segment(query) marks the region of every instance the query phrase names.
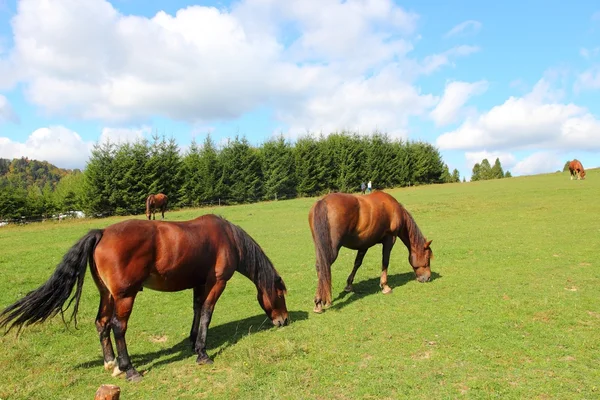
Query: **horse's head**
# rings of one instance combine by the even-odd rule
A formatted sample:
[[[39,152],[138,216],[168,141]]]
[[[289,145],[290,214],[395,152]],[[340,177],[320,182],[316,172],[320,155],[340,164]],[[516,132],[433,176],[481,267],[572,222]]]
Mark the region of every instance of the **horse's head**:
[[[585,174],[587,173],[583,170],[581,170],[580,174],[580,178],[583,179],[585,179]]]
[[[273,325],[278,326],[283,326],[288,324],[288,313],[285,300],[286,288],[281,276],[275,276],[275,290],[269,295],[268,291],[259,289],[257,296],[259,303],[267,315],[272,321]]]
[[[433,254],[430,245],[432,241],[430,240],[425,242],[423,246],[412,249],[408,257],[410,265],[412,266],[417,278],[418,282],[427,282],[431,279],[430,261],[433,257]]]

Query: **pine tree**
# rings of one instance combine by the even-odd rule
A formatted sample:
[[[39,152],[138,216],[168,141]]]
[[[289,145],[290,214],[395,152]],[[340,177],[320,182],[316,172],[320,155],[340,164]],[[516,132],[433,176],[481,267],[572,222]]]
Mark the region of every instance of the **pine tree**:
[[[196,143],[195,139],[193,139],[186,153],[182,159],[182,184],[179,193],[180,201],[182,205],[197,207],[200,205],[203,186],[202,186],[200,170],[200,149]]]
[[[295,189],[294,158],[293,150],[291,146],[281,134],[275,139],[270,140],[264,143],[261,149],[262,172],[264,177],[264,187],[265,199],[273,200],[292,198],[296,195]]]
[[[458,170],[456,169],[454,169],[452,173],[452,182],[453,182],[457,183],[460,182],[460,174]]]
[[[492,173],[491,166],[488,160],[487,159],[483,159],[480,166],[480,172],[481,180],[487,180],[492,179]]]
[[[496,158],[494,165],[491,169],[491,179],[499,179],[504,178],[504,172],[501,165],[499,158]]]
[[[482,180],[481,173],[481,167],[479,163],[477,163],[473,166],[471,178],[470,180],[473,181],[477,181]]]
[[[110,196],[113,191],[113,186],[111,180],[111,173],[115,147],[111,142],[107,141],[101,144],[95,144],[91,155],[85,170],[85,211],[89,214],[112,214],[115,210],[110,201]]]
[[[318,178],[317,173],[317,165],[316,156],[318,151],[316,141],[312,136],[305,136],[298,139],[294,148],[294,153],[297,189],[297,193],[302,196],[313,196],[318,194],[318,189],[319,187],[317,183]]]

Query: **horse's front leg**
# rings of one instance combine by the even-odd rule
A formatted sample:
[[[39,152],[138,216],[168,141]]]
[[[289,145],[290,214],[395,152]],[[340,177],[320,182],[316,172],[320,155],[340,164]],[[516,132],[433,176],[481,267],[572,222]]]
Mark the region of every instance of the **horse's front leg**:
[[[357,253],[354,264],[352,272],[350,274],[347,279],[347,285],[344,290],[347,292],[352,292],[353,290],[352,284],[355,277],[355,275],[357,271],[362,264],[364,258],[366,254],[367,250],[359,250]]]
[[[117,359],[118,365],[113,372],[113,376],[116,376],[123,372],[125,372],[127,380],[135,382],[142,380],[142,375],[132,366],[128,352],[125,337],[127,329],[128,320],[130,316],[135,299],[135,295],[123,298],[115,298],[115,311],[112,320],[112,326],[116,344],[118,355]]]
[[[208,329],[214,308],[217,301],[224,290],[226,285],[226,281],[218,281],[212,285],[206,284],[204,292],[205,297],[200,312],[200,322],[199,331],[196,340],[195,347],[195,351],[198,355],[196,362],[199,364],[212,364],[213,362],[207,354],[206,351],[206,341]]]
[[[389,264],[390,257],[391,251],[395,243],[396,237],[394,236],[387,236],[383,242],[382,257],[382,271],[380,279],[380,286],[382,289],[382,293],[387,294],[391,293],[392,289],[388,286],[387,281],[387,272]]]

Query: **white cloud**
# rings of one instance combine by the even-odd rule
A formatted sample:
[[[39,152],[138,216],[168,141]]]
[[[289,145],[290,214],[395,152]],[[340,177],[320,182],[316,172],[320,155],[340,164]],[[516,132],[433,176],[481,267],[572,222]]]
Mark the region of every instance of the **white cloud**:
[[[385,70],[370,79],[358,79],[346,82],[336,86],[331,92],[312,97],[289,113],[279,113],[278,118],[290,124],[290,134],[296,135],[311,131],[322,132],[327,134],[333,131],[346,129],[370,134],[375,128],[384,131],[395,137],[406,137],[406,131],[402,128],[407,126],[409,115],[421,115],[438,101],[436,97],[431,95],[423,95],[414,87],[397,79],[398,69],[393,67]]]
[[[516,157],[511,153],[507,152],[503,152],[493,151],[491,152],[483,150],[485,151],[471,152],[466,152],[465,156],[469,170],[477,163],[481,163],[483,159],[487,159],[492,167],[497,157],[499,159],[501,164],[504,170],[510,169],[514,167],[516,163]]]
[[[61,168],[83,168],[89,157],[93,143],[84,141],[76,132],[62,126],[48,127],[40,128],[31,133],[24,143],[12,141],[11,139],[4,137],[0,137],[0,158],[6,158],[10,159],[14,158],[27,157],[31,159],[41,160],[47,161]]]
[[[577,92],[585,90],[589,90],[600,89],[600,66],[597,66],[585,71],[578,76],[576,81],[574,85],[574,90]]]
[[[483,148],[499,150],[534,149],[600,149],[600,121],[586,109],[573,104],[564,104],[556,102],[562,93],[552,90],[543,78],[530,93],[523,97],[511,97],[502,104],[494,107],[487,112],[476,117],[470,117],[456,130],[445,133],[438,137],[437,144],[441,149],[453,149],[476,150]]]
[[[418,61],[410,58],[418,16],[403,9],[390,0],[242,0],[229,10],[194,5],[177,11],[174,16],[161,11],[151,18],[121,14],[106,0],[66,0],[58,2],[22,0],[12,22],[15,45],[8,56],[0,61],[0,73],[4,67],[14,77],[0,84],[7,86],[18,77],[25,87],[27,99],[51,115],[100,120],[108,124],[141,123],[155,115],[202,125],[238,117],[261,106],[272,106],[281,123],[308,130],[350,128],[406,132],[408,117],[425,113],[437,103],[432,95],[420,93],[413,83],[419,75],[432,73],[477,50],[474,46],[460,46]]]
[[[451,49],[442,53],[432,55],[425,58],[417,70],[424,74],[429,74],[437,70],[441,67],[447,65],[453,65],[451,61],[452,58],[460,56],[466,56],[479,51],[481,49],[476,46],[461,45]]]
[[[474,20],[467,20],[455,26],[444,35],[445,38],[456,36],[460,34],[464,35],[467,34],[475,34],[480,30],[482,26],[481,22]]]
[[[583,58],[588,59],[594,58],[600,54],[600,47],[596,47],[591,49],[585,48],[581,48],[580,50],[580,54]]]
[[[0,94],[0,122],[6,121],[13,122],[19,122],[19,117],[14,111],[11,105],[6,97]]]
[[[488,83],[482,80],[474,83],[455,81],[447,83],[445,89],[443,97],[434,110],[430,114],[436,125],[441,126],[455,122],[458,117],[463,107],[470,97],[484,93],[488,87]]]
[[[562,170],[565,161],[557,153],[551,152],[537,152],[518,162],[514,167],[512,171],[513,175],[530,175],[542,173],[554,172],[558,170]]]

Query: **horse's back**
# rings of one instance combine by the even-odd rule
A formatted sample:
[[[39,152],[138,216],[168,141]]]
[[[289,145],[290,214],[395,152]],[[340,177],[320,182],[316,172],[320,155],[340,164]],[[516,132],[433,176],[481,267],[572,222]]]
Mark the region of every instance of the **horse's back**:
[[[340,241],[342,245],[351,248],[360,248],[366,246],[370,246],[379,241],[386,235],[396,230],[400,222],[400,216],[398,212],[400,206],[396,199],[384,192],[374,192],[368,195],[355,195],[343,193],[334,193],[327,195],[317,202],[311,209],[310,218],[314,218],[314,212],[321,201],[326,207],[327,217],[333,241]],[[311,219],[311,230],[313,222]]]
[[[204,216],[190,221],[172,222],[141,220],[128,220],[110,226],[105,229],[94,255],[95,262],[99,267],[100,274],[104,281],[110,281],[111,277],[103,277],[101,269],[110,270],[121,281],[137,282],[152,289],[164,291],[177,291],[204,284],[210,274],[216,277],[215,266],[235,261],[236,253],[234,243],[225,223],[217,217]],[[230,276],[234,271],[226,272]],[[104,272],[105,276],[111,272]]]

